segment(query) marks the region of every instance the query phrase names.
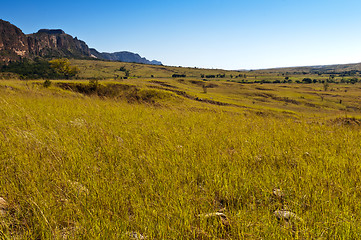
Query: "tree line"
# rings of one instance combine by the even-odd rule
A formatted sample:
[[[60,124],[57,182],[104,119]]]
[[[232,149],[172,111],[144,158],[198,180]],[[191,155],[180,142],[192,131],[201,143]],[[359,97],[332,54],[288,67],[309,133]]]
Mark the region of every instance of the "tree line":
[[[73,66],[68,59],[63,58],[61,59],[56,59],[48,61],[40,58],[37,58],[33,60],[25,59],[21,61],[11,62],[5,65],[0,66],[0,72],[9,72],[14,73],[18,75],[20,79],[70,79],[74,77],[79,73],[79,69],[77,66]]]

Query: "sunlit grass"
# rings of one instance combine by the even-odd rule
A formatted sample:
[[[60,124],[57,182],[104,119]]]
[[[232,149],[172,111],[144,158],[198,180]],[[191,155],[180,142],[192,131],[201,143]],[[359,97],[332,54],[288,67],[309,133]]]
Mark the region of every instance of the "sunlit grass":
[[[8,81],[0,83],[0,181],[1,187],[0,194],[9,204],[6,215],[1,217],[1,230],[5,239],[129,239],[129,232],[136,232],[150,239],[354,239],[361,238],[360,211],[361,134],[359,125],[321,118],[313,120],[313,115],[302,113],[290,117],[277,111],[266,111],[261,115],[256,107],[253,111],[236,107],[211,105],[187,99],[152,104],[146,103],[128,103],[121,99],[86,96],[52,86],[48,89],[29,83],[17,81]],[[287,222],[276,218],[273,213],[280,208],[297,214],[302,220]],[[229,218],[230,226],[226,226],[218,219],[203,219],[199,214],[221,211]],[[280,188],[286,196],[281,200],[272,195],[273,188]],[[218,99],[223,100],[220,93]]]

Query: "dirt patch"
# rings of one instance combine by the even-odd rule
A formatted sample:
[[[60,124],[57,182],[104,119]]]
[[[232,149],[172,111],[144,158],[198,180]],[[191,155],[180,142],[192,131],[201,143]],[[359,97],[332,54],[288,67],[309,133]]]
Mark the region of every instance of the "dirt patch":
[[[177,89],[178,87],[171,85],[165,82],[154,80],[150,81],[152,83],[158,84],[162,86],[172,88]]]
[[[361,124],[361,120],[353,117],[339,117],[341,118],[337,118],[329,121],[331,122],[331,123],[336,125],[353,126],[360,126]]]
[[[218,85],[213,83],[209,83],[211,84],[206,84],[205,87],[208,88],[214,88],[218,87]]]
[[[237,105],[232,104],[216,101],[208,99],[204,99],[196,97],[194,100],[202,102],[210,103],[210,104],[222,106],[239,106]]]
[[[360,111],[361,109],[359,107],[351,106],[346,106],[347,110],[356,111]]]
[[[272,99],[279,101],[285,102],[287,103],[291,103],[293,104],[298,105],[301,103],[296,100],[286,97],[273,97]]]
[[[275,91],[272,89],[264,88],[260,87],[256,87],[255,89],[263,91]]]
[[[202,81],[196,80],[190,80],[189,82],[196,85],[201,86],[205,85],[206,84]]]
[[[266,98],[272,98],[272,99],[276,97],[272,94],[266,93],[254,93],[252,94],[248,94],[252,96],[253,95],[254,96]]]
[[[187,97],[185,98],[193,99],[193,97],[189,95],[184,91],[177,90],[168,88],[155,86],[151,85],[148,85],[149,88],[158,89],[172,92],[180,96]]]
[[[320,108],[320,107],[312,103],[309,103],[307,102],[306,101],[305,106],[310,107],[316,108]]]
[[[270,98],[274,100],[283,102],[295,104],[295,105],[299,105],[300,103],[299,101],[286,97],[282,97],[276,96],[273,94],[261,92],[257,93],[251,93],[246,95],[251,96],[255,96],[265,98]]]

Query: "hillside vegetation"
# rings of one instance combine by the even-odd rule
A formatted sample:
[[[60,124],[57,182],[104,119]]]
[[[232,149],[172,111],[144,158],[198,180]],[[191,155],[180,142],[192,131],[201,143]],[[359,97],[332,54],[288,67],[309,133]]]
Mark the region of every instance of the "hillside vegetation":
[[[361,155],[360,82],[352,84],[345,81],[359,76],[320,75],[313,73],[288,75],[294,81],[283,83],[253,83],[259,80],[285,80],[285,75],[278,73],[245,72],[183,68],[97,61],[71,60],[79,69],[78,80],[53,80],[44,85],[44,80],[0,80],[0,87],[0,186],[0,236],[4,239],[360,239]],[[314,83],[301,83],[303,78],[321,80]]]

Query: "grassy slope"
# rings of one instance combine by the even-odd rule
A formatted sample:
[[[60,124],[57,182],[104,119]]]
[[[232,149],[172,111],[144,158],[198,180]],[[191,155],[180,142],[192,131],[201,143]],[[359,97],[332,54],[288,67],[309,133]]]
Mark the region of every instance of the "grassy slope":
[[[118,70],[122,66],[126,68],[126,69],[130,71],[130,76],[138,76],[151,78],[151,75],[158,78],[168,78],[175,74],[185,74],[189,77],[195,77],[199,78],[203,74],[207,75],[216,74],[224,74],[226,73],[236,75],[240,73],[236,71],[215,70],[205,69],[192,68],[174,67],[151,65],[132,63],[119,62],[101,61],[76,60],[72,60],[73,64],[75,64],[80,67],[81,72],[79,77],[86,78],[92,78],[96,77],[103,78],[116,78],[117,75],[124,76],[124,73]]]
[[[324,91],[324,87],[322,83],[314,84],[268,84],[264,85],[254,84],[251,85],[239,83],[243,80],[246,81],[265,80],[276,81],[274,80],[284,81],[286,75],[282,71],[275,73],[272,69],[267,72],[266,70],[241,72],[207,69],[184,68],[146,65],[130,63],[95,61],[73,60],[81,69],[80,77],[88,79],[93,76],[127,84],[136,85],[142,87],[155,87],[180,91],[185,91],[193,97],[217,101],[249,108],[262,110],[267,109],[285,111],[291,113],[298,113],[302,112],[311,113],[315,115],[324,114],[353,114],[354,111],[359,112],[361,104],[361,99],[358,93],[360,89],[359,85],[353,86],[349,84],[330,84],[328,91]],[[320,75],[299,73],[287,75],[293,82],[300,81],[304,78],[308,78],[320,80],[327,80],[331,74],[326,74]],[[208,75],[226,74],[226,78],[207,79],[207,81],[202,81],[201,74]],[[137,76],[124,80],[119,80],[119,77],[124,77],[124,72],[118,71],[120,67],[124,67],[130,71],[130,76]],[[175,73],[188,75],[183,79],[175,79],[170,77]],[[346,79],[355,77],[340,77],[336,76],[334,80],[339,81],[343,78]],[[202,85],[209,86],[213,85],[212,88],[208,88],[205,94]],[[171,86],[164,86],[163,82]],[[242,74],[242,77],[234,77]],[[298,69],[297,72],[303,72]]]
[[[1,216],[1,233],[10,239],[129,239],[126,232],[138,232],[152,239],[289,239],[335,238],[354,239],[360,238],[360,177],[361,140],[360,127],[354,119],[349,126],[344,120],[329,121],[337,116],[360,116],[358,92],[361,85],[331,85],[332,91],[322,91],[322,85],[276,84],[242,84],[224,81],[207,81],[218,86],[203,92],[202,86],[191,82],[199,79],[186,78],[182,81],[166,78],[142,78],[101,81],[102,86],[111,83],[133,85],[145,90],[154,90],[153,86],[184,91],[190,96],[228,103],[226,107],[182,97],[171,91],[163,98],[150,103],[128,103],[122,98],[103,98],[85,95],[53,86],[46,89],[32,82],[0,81],[0,158],[2,167],[0,171],[1,196],[10,203],[5,216]],[[287,209],[297,214],[303,220],[278,221],[272,213],[278,209]],[[199,214],[215,212],[222,208],[232,224],[227,227],[218,219],[202,219]],[[273,188],[281,188],[286,196],[281,200],[271,194]],[[322,102],[319,94],[325,95]]]

